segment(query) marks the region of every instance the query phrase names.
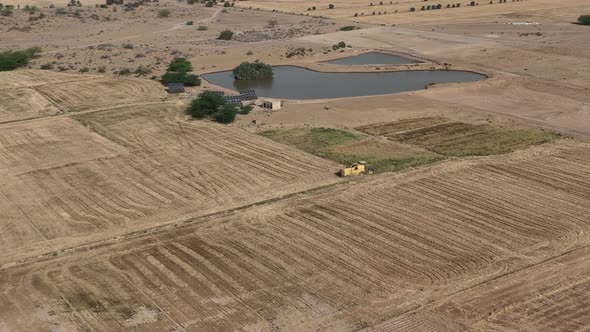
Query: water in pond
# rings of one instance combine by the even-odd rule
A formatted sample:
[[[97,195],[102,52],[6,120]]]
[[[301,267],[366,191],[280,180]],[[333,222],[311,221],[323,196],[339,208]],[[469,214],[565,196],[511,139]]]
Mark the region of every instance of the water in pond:
[[[210,83],[234,90],[254,89],[259,96],[287,99],[318,99],[376,95],[418,90],[423,89],[431,83],[470,82],[485,79],[486,75],[463,71],[410,71],[367,73],[332,73],[318,72],[295,66],[275,66],[274,71],[274,78],[266,80],[235,80],[231,71],[227,71],[202,75],[202,77]]]
[[[326,61],[324,62],[329,64],[350,65],[392,65],[404,64],[419,63],[420,61],[415,60],[401,56],[389,54],[380,53],[376,52],[370,52],[359,55],[347,57]]]

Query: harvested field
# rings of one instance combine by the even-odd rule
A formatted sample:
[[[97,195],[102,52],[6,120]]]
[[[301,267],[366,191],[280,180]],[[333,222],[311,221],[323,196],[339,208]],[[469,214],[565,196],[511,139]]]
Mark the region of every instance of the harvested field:
[[[426,117],[390,123],[363,126],[356,129],[368,133],[386,137],[390,139],[408,144],[416,145],[437,153],[448,156],[466,156],[477,155],[482,156],[507,153],[522,148],[554,141],[560,136],[540,129],[533,129],[515,128],[505,125],[491,124],[473,124],[446,120],[441,117]]]
[[[105,237],[218,211],[328,184],[339,181],[333,174],[338,167],[333,163],[228,127],[200,121],[185,121],[176,106],[150,105],[82,115],[78,118],[86,124],[88,128],[71,119],[50,119],[2,127],[0,138],[0,165],[4,173],[0,179],[0,218],[3,222],[0,246],[3,261],[21,255],[29,256],[37,249],[41,251],[55,250],[84,241]]]
[[[60,110],[52,103],[33,89],[27,88],[20,88],[18,89],[12,89],[0,90],[0,122],[5,122],[10,121],[27,119],[46,116],[59,114]]]
[[[37,86],[46,84],[64,82],[84,80],[93,78],[93,76],[87,75],[68,74],[42,70],[20,70],[16,71],[10,71],[0,72],[0,90],[15,88]]]
[[[445,329],[455,331],[469,326],[505,330],[514,326],[511,317],[565,329],[588,326],[588,316],[581,311],[585,301],[575,307],[573,297],[583,299],[587,289],[588,251],[581,251],[578,259],[556,265],[544,276],[533,267],[552,258],[589,245],[590,181],[590,146],[571,142],[563,142],[552,147],[538,147],[501,158],[451,162],[394,176],[377,176],[356,186],[341,186],[225,215],[202,219],[190,225],[107,246],[89,253],[81,251],[31,265],[16,266],[0,272],[0,322],[9,329],[43,329],[50,326],[100,330],[116,330],[124,326],[142,329],[233,330],[328,330],[349,331],[389,322],[382,330],[395,330],[395,326],[408,330]],[[516,304],[520,298],[530,298],[536,311],[547,313],[542,318]],[[555,283],[561,265],[573,270],[567,283]],[[525,288],[522,273],[537,273],[542,277]],[[556,301],[540,301],[534,294],[545,294]],[[572,317],[568,325],[556,325],[567,317]],[[535,324],[518,326],[526,329],[535,330]],[[483,293],[469,293],[480,286]],[[487,321],[478,324],[478,317],[485,317]],[[489,300],[486,308],[477,304]]]
[[[117,79],[101,79],[67,83],[46,85],[36,88],[41,92],[57,103],[64,109],[70,111],[78,111],[96,108],[100,108],[117,105],[154,101],[158,101],[167,95],[164,88],[160,83],[150,80],[130,78],[121,78]]]

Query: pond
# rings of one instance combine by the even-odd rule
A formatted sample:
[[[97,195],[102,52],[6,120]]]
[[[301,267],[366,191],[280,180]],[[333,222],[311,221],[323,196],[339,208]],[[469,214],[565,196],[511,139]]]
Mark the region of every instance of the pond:
[[[273,79],[241,81],[235,80],[231,71],[220,72],[201,75],[204,79],[210,83],[229,89],[235,90],[254,89],[259,96],[286,99],[321,99],[388,94],[400,92],[420,90],[432,83],[457,83],[478,81],[488,77],[484,75],[465,71],[409,71],[366,73],[335,73],[319,72],[295,66],[275,66]]]
[[[420,63],[421,61],[416,60],[401,56],[376,52],[370,52],[359,55],[347,57],[326,61],[324,63],[330,64],[347,65],[394,65],[405,64]]]

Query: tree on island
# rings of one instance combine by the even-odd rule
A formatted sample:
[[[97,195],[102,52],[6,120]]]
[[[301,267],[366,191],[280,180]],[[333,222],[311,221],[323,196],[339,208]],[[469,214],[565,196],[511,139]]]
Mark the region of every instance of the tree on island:
[[[251,80],[266,79],[273,78],[273,71],[272,66],[261,62],[255,61],[257,62],[242,62],[240,65],[233,69],[233,74],[236,80]]]

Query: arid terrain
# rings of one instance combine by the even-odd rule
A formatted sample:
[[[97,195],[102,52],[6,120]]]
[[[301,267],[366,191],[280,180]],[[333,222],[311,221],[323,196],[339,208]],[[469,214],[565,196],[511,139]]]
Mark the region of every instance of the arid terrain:
[[[40,47],[43,52],[25,68],[0,73],[0,331],[590,331],[590,27],[572,23],[589,7],[581,0],[488,1],[434,10],[419,10],[434,1],[294,1],[236,1],[233,7],[176,1],[147,2],[126,11],[125,5],[97,6],[103,1],[83,2],[81,8],[52,0],[8,0],[19,7],[12,16],[0,16],[0,50]],[[422,90],[386,95],[315,100],[285,100],[282,111],[256,110],[227,125],[190,118],[184,111],[194,96],[206,89],[220,89],[207,81],[178,95],[168,94],[158,79],[174,57],[189,58],[197,75],[233,68],[241,62],[258,60],[274,65],[295,65],[323,72],[379,72],[433,69],[459,69],[483,73],[489,78],[471,83],[434,84]],[[423,63],[402,65],[329,65],[323,61],[370,51],[407,55]],[[346,163],[363,159],[375,166],[376,174],[350,179],[335,175]],[[236,32],[232,41],[215,39],[225,28]],[[21,11],[25,5],[37,5],[35,13]],[[350,46],[336,51],[332,46],[342,41]],[[160,9],[170,9],[170,16],[158,17]],[[289,54],[298,47],[306,54]]]

